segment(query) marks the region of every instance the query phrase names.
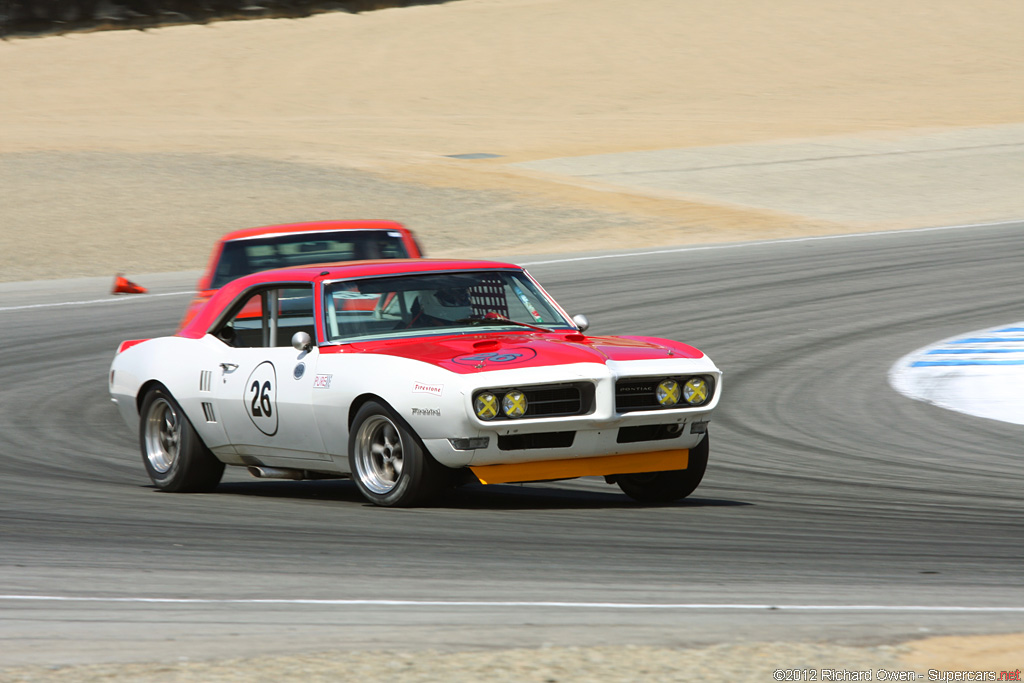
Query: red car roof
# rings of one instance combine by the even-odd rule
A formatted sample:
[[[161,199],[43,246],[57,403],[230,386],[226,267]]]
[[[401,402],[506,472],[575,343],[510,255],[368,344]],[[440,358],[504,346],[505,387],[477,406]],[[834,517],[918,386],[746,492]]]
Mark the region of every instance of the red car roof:
[[[219,241],[222,242],[281,233],[345,230],[368,230],[372,229],[385,230],[394,230],[409,233],[408,229],[398,222],[387,220],[368,219],[370,220],[329,220],[265,226],[248,228],[237,230],[222,236]]]
[[[506,263],[476,260],[418,259],[387,259],[389,260],[355,261],[270,270],[247,275],[232,281],[220,288],[194,318],[178,332],[178,336],[197,339],[203,337],[225,306],[233,302],[240,293],[254,286],[277,283],[314,283],[364,277],[396,275],[459,270],[469,271],[495,269],[508,269],[523,270],[520,266]]]

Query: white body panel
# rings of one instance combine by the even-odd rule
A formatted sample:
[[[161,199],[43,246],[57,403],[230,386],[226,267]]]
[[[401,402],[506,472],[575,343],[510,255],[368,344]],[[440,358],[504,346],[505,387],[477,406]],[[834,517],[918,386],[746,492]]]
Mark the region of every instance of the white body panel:
[[[134,346],[117,355],[112,364],[111,396],[129,427],[137,430],[140,394],[151,381],[163,384],[181,405],[197,432],[218,458],[229,464],[258,464],[347,474],[349,426],[354,404],[369,397],[387,403],[411,426],[434,458],[449,468],[685,449],[695,446],[704,437],[703,430],[690,431],[694,422],[707,422],[721,395],[721,373],[708,357],[577,363],[458,373],[427,362],[376,353],[301,351],[290,348],[234,348],[209,335],[197,340],[174,337],[153,339]],[[473,391],[482,388],[554,384],[585,381],[595,386],[593,408],[588,414],[564,417],[481,420],[473,413]],[[700,407],[615,412],[615,381],[622,377],[663,377],[695,374],[714,377],[714,396]],[[498,441],[502,436],[575,431],[571,447],[501,450]],[[618,444],[616,436],[622,426],[679,424],[678,437]],[[489,436],[487,448],[457,451],[448,439]],[[297,378],[295,370],[301,363],[303,372]]]
[[[229,349],[232,367],[218,368],[219,381],[215,382],[214,391],[218,418],[223,424],[229,440],[239,455],[256,457],[260,460],[282,458],[327,459],[322,438],[315,422],[312,395],[317,349],[309,353],[289,347]]]

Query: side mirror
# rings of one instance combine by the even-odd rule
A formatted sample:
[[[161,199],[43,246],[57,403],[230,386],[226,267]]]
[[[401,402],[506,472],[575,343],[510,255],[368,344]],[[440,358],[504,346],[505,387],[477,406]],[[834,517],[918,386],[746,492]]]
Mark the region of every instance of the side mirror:
[[[577,314],[572,317],[572,322],[578,327],[580,332],[583,332],[589,328],[590,324],[588,319],[585,315],[581,314]]]
[[[313,345],[310,335],[304,331],[298,331],[293,336],[291,341],[294,348],[299,351],[309,351]]]

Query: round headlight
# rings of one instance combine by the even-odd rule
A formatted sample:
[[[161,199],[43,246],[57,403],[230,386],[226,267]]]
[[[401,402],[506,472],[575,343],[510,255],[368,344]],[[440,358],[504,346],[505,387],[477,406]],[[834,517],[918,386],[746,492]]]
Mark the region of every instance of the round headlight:
[[[482,420],[486,421],[495,418],[498,414],[498,401],[494,394],[488,392],[484,392],[476,396],[474,403],[475,414]]]
[[[709,393],[709,388],[707,383],[703,378],[695,377],[686,382],[683,388],[683,399],[690,405],[699,405],[703,403],[708,399]]]
[[[512,390],[505,394],[502,401],[502,407],[504,414],[510,418],[517,418],[521,417],[526,413],[527,407],[527,398],[520,390]]]
[[[672,406],[678,403],[680,399],[680,388],[677,382],[671,379],[667,379],[660,382],[657,386],[655,393],[657,401],[661,406],[668,407]]]

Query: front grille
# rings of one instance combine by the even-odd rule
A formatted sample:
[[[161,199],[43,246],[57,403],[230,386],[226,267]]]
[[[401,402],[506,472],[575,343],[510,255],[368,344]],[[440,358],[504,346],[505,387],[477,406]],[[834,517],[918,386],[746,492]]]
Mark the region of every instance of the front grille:
[[[657,377],[625,378],[616,381],[616,411],[620,413],[645,410],[658,410],[694,407],[701,406],[690,406],[681,399],[678,404],[666,407],[659,404],[655,394],[658,384],[664,379],[674,379],[681,387],[694,376]],[[698,376],[707,383],[709,389],[708,398],[702,405],[708,405],[714,394],[715,386],[712,376]]]
[[[482,390],[475,393],[474,398],[482,393],[488,392],[494,394],[500,404],[505,393],[514,390],[522,391],[527,400],[527,411],[520,419],[558,417],[589,414],[593,409],[595,392],[593,384],[584,382],[569,384],[499,388]],[[498,415],[491,422],[511,420],[499,410]]]
[[[568,415],[574,415],[579,414],[582,404],[582,397],[579,387],[569,386],[567,387],[543,388],[528,388],[523,390],[528,402],[526,417],[538,417]]]
[[[498,435],[498,446],[500,450],[519,450],[561,448],[568,448],[572,446],[576,432],[568,431],[566,432],[555,432],[524,434]]]

